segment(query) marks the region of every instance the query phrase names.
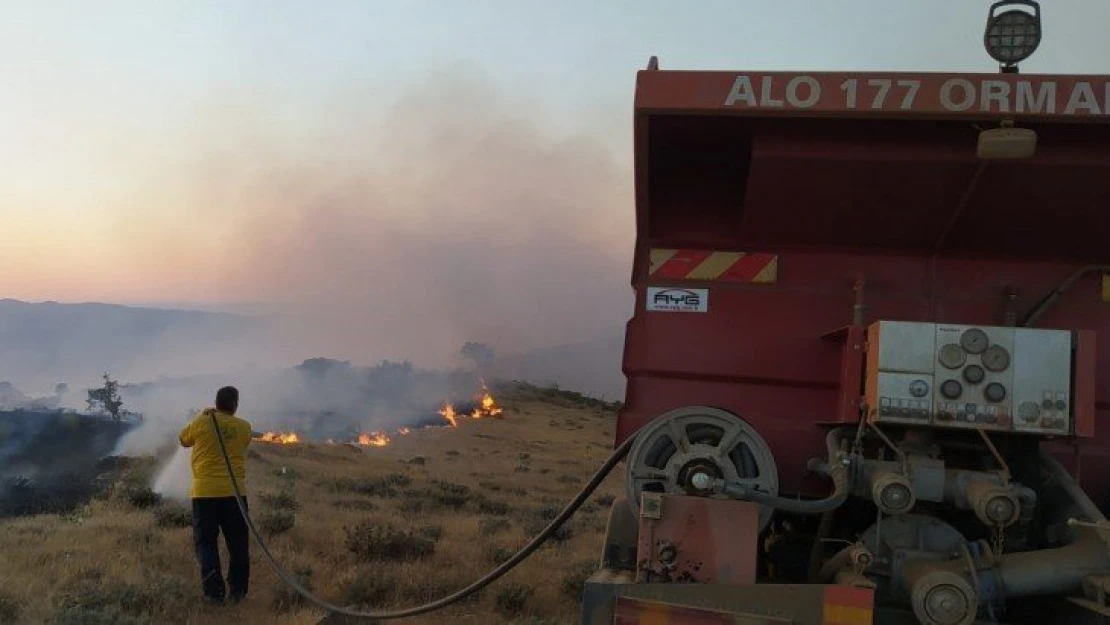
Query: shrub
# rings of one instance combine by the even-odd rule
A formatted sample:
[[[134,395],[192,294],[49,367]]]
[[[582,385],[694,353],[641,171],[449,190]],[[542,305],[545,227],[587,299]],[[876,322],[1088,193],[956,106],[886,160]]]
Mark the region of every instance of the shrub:
[[[12,597],[0,591],[0,623],[15,623],[19,620],[22,610],[18,602]]]
[[[411,478],[405,474],[395,473],[387,475],[383,478],[384,482],[391,485],[399,487],[408,487],[411,483]]]
[[[134,507],[140,509],[144,509],[156,506],[162,502],[162,496],[148,487],[138,487],[128,491],[126,495],[127,501]]]
[[[434,484],[439,488],[433,496],[436,501],[444,506],[452,508],[461,508],[471,499],[472,495],[468,486],[447,482],[437,482]]]
[[[451,458],[458,457],[461,453],[456,450],[447,450],[445,453],[446,456]]]
[[[502,518],[487,518],[479,521],[478,528],[479,533],[486,536],[492,536],[506,531],[511,527],[511,523],[508,519]]]
[[[584,590],[585,582],[598,568],[597,564],[593,562],[580,562],[572,566],[571,570],[564,576],[561,586],[564,595],[572,599],[577,600],[582,597]]]
[[[369,496],[388,498],[397,497],[398,491],[393,487],[397,485],[390,481],[388,477],[382,478],[337,478],[324,483],[330,491],[340,493],[351,492]]]
[[[430,509],[431,507],[427,501],[413,496],[406,496],[406,498],[402,500],[399,506],[400,511],[406,514],[414,515],[423,513],[426,509]]]
[[[397,585],[396,579],[391,572],[375,567],[359,571],[356,576],[343,590],[343,602],[349,605],[379,606],[383,603],[395,592]]]
[[[288,491],[284,491],[279,493],[261,494],[260,498],[263,503],[272,508],[293,511],[298,509],[298,503],[293,493]]]
[[[495,605],[498,612],[507,617],[515,617],[521,615],[525,608],[527,603],[534,594],[534,588],[526,585],[514,583],[509,583],[497,594]]]
[[[415,584],[409,585],[400,589],[400,599],[406,604],[421,604],[441,599],[463,588],[473,580],[467,579],[462,579],[455,575],[446,575],[445,578],[441,577],[430,579],[417,579]],[[460,604],[474,603],[480,600],[482,595],[482,591],[477,591],[460,600]]]
[[[507,503],[486,498],[483,496],[478,498],[477,503],[477,510],[481,513],[490,515],[501,516],[508,515],[512,509]]]
[[[433,554],[435,550],[435,542],[412,532],[399,529],[388,523],[382,524],[372,521],[365,521],[352,528],[345,528],[347,549],[364,561],[386,560],[391,561],[409,561],[419,559]]]
[[[118,608],[114,606],[95,607],[73,606],[65,606],[58,609],[50,621],[50,625],[149,625],[149,620],[125,614]]]
[[[498,565],[506,561],[514,555],[515,551],[496,545],[491,544],[486,547],[486,554],[487,560],[492,564]]]
[[[541,512],[535,516],[526,517],[522,524],[524,530],[528,536],[533,536],[537,535],[545,529],[550,523],[552,519],[546,518],[541,508]],[[568,521],[557,528],[548,538],[548,544],[556,544],[564,542],[573,537],[574,533]]]
[[[154,513],[157,526],[165,528],[177,528],[190,527],[192,524],[192,512],[177,504],[167,504],[155,508]]]
[[[359,511],[371,511],[375,510],[379,507],[371,501],[358,499],[344,499],[342,500],[335,500],[331,502],[334,507],[343,509]]]
[[[289,612],[303,606],[308,602],[297,592],[284,583],[277,585],[272,597],[270,605],[272,610],[279,613]],[[308,567],[303,566],[295,568],[292,572],[297,581],[309,591],[314,590],[311,582],[312,570]]]
[[[409,464],[420,466],[424,466],[426,463],[426,459],[421,456],[417,456],[405,461]]]
[[[556,518],[560,512],[559,508],[552,505],[545,505],[537,510],[536,514],[541,519],[548,522]]]
[[[616,498],[614,494],[604,493],[595,497],[593,501],[603,508],[611,507]]]
[[[495,483],[489,482],[479,482],[479,487],[493,492],[498,492],[502,491],[501,485]]]
[[[301,475],[296,470],[290,467],[282,466],[276,468],[272,471],[273,475],[277,477],[291,479],[296,479]]]
[[[418,528],[415,533],[419,536],[425,538],[434,542],[438,542],[442,538],[444,530],[443,525],[425,525]]]
[[[254,518],[255,525],[259,530],[272,536],[283,533],[293,528],[295,524],[295,513],[285,510],[264,510]]]
[[[582,480],[579,477],[571,475],[562,475],[557,478],[557,482],[561,483],[570,484],[581,484]]]
[[[182,580],[158,574],[142,586],[126,584],[104,584],[97,574],[68,585],[57,598],[57,611],[50,622],[54,625],[99,625],[103,624],[144,625],[153,621],[152,616],[167,609],[178,610],[187,604],[188,590]]]

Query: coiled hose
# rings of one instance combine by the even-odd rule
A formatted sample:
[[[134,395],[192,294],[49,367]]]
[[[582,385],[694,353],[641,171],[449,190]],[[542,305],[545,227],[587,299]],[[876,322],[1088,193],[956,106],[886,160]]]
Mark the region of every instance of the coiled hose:
[[[305,588],[285,569],[278,563],[255,526],[245,506],[215,414],[210,414],[218,443],[231,481],[239,509],[252,535],[274,570],[287,585],[307,600],[325,610],[355,618],[378,620],[389,620],[416,616],[441,609],[459,601],[485,587],[505,574],[530,555],[561,526],[565,523],[596,489],[605,478],[627,454],[636,437],[629,437],[618,447],[566,507],[537,535],[526,545],[510,558],[468,586],[436,601],[409,608],[385,612],[363,612],[335,605],[318,597]]]

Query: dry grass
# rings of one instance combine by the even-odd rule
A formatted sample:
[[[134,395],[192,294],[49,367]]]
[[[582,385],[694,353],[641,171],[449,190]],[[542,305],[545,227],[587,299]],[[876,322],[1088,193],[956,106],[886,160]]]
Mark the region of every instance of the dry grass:
[[[463,422],[458,429],[440,428],[417,431],[387,447],[363,450],[318,444],[287,446],[256,444],[249,465],[252,514],[295,514],[295,524],[267,540],[281,562],[329,601],[381,609],[409,606],[452,593],[508,557],[551,518],[608,455],[614,415],[609,409],[570,402],[552,403],[542,396],[502,397],[507,406],[505,418]],[[157,503],[129,488],[95,501],[73,514],[27,517],[0,522],[0,550],[6,562],[0,569],[0,620],[18,614],[18,623],[241,623],[316,624],[325,615],[289,594],[253,544],[251,594],[243,605],[220,608],[202,607],[190,529],[165,520],[173,503]],[[608,507],[592,503],[574,517],[555,543],[546,547],[474,599],[437,614],[400,621],[404,623],[576,623],[579,591],[584,573],[597,560]],[[619,488],[621,477],[613,474],[593,501],[606,503]]]

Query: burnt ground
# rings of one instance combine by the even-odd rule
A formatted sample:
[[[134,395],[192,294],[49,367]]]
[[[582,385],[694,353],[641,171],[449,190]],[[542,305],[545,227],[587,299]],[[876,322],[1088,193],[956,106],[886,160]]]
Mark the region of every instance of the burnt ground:
[[[123,468],[127,461],[109,456],[122,436],[136,425],[132,422],[118,422],[106,417],[81,415],[59,411],[0,410],[0,517],[45,513],[68,513],[102,490],[106,479]]]

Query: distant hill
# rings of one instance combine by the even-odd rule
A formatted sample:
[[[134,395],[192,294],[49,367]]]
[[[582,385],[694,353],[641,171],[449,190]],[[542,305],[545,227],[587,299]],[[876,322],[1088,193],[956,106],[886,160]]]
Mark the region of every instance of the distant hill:
[[[20,390],[34,396],[49,394],[57,382],[68,382],[73,391],[98,381],[98,375],[107,372],[124,382],[135,382],[224,372],[223,368],[237,370],[249,360],[269,368],[290,364],[266,358],[282,340],[282,333],[273,334],[269,316],[89,303],[72,304],[52,302],[32,303],[0,298],[0,382],[10,381]],[[623,400],[625,382],[621,369],[624,328],[616,328],[610,333],[596,339],[512,354],[499,354],[498,370],[502,377],[524,380],[543,386],[554,385],[606,400]],[[367,353],[367,360],[372,362],[375,355]]]
[[[158,360],[156,356],[180,351],[181,346],[194,345],[198,350],[208,345],[225,344],[243,339],[259,324],[255,318],[230,314],[131,307],[94,303],[69,304],[53,302],[32,303],[0,298],[0,381],[10,381],[21,387],[45,389],[57,382],[87,383],[99,372],[110,371],[115,375],[144,379],[168,372],[143,370]]]

